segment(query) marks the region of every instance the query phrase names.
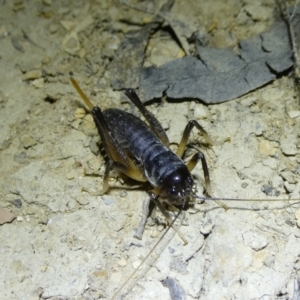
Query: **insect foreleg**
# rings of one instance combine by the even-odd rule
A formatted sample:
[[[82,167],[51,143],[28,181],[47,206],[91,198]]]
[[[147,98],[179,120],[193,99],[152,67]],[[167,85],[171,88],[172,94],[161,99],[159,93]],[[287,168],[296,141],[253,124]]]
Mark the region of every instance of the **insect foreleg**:
[[[204,172],[205,184],[206,194],[210,197],[212,197],[212,192],[210,178],[207,163],[204,155],[199,149],[198,152],[193,155],[193,156],[187,164],[189,171],[192,171],[196,165],[200,158],[202,164],[203,174]],[[226,210],[228,210],[228,206],[220,201],[219,200],[215,200],[216,203],[221,207],[222,207]]]
[[[201,125],[195,120],[190,120],[186,126],[181,140],[179,146],[177,150],[177,155],[181,157],[182,157],[185,151],[186,147],[190,134],[192,130],[195,126],[203,135],[203,136],[208,144],[211,145],[215,144]],[[200,158],[202,164],[205,181],[205,183],[206,193],[211,197],[212,197],[212,193],[210,180],[209,173],[206,161],[204,154],[200,151],[197,152],[191,159],[187,164],[189,171],[192,171],[196,165]],[[220,206],[224,208],[226,210],[228,209],[227,205],[223,204],[222,202],[217,200],[216,203]]]
[[[184,245],[188,244],[187,240],[186,239],[182,233],[180,231],[178,227],[173,224],[173,220],[172,219],[168,213],[165,209],[161,204],[158,198],[160,197],[157,195],[152,191],[149,192],[152,201],[156,204],[159,209],[167,220],[169,224],[169,226],[173,226],[172,227],[177,233],[182,240],[183,240],[184,244]]]

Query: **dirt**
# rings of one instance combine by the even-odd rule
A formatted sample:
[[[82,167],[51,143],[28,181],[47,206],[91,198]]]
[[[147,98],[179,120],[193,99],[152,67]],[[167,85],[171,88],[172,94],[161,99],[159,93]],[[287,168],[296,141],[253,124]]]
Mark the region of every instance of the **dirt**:
[[[132,112],[132,107],[125,101],[122,92],[111,90],[109,66],[125,33],[146,23],[151,15],[115,1],[25,1],[1,1],[0,8],[0,162],[0,206],[17,216],[14,221],[0,226],[0,299],[110,299],[154,246],[165,229],[165,221],[158,212],[159,224],[148,224],[142,240],[136,240],[133,236],[141,217],[143,199],[148,197],[147,190],[139,189],[122,177],[112,178],[110,184],[117,187],[103,196],[95,195],[101,191],[104,168],[104,159],[98,148],[99,137],[82,101],[70,83],[70,74],[75,78],[91,100],[102,108],[117,107]],[[171,141],[178,142],[189,119],[197,119],[214,140],[221,142],[211,147],[201,147],[208,161],[214,197],[249,199],[252,201],[223,201],[230,207],[227,212],[211,200],[186,210],[184,223],[180,228],[189,243],[185,247],[180,237],[171,230],[140,269],[115,296],[127,299],[296,299],[295,282],[300,277],[300,217],[299,202],[286,199],[300,199],[300,167],[299,101],[291,77],[286,73],[270,84],[241,98],[218,105],[208,106],[194,100],[175,103],[166,99],[146,105],[163,124]],[[271,25],[278,10],[275,1],[216,1],[176,1],[171,11],[172,16],[209,32],[211,46],[220,47],[234,47],[238,40],[246,38],[265,30]],[[156,31],[148,45],[145,66],[160,64],[183,55],[183,51],[166,28]],[[136,1],[132,5],[154,12],[162,5],[161,1],[148,2]],[[194,170],[199,196],[203,191],[203,174],[200,164]],[[191,141],[201,141],[201,136],[194,130]],[[265,199],[283,199],[279,201],[261,201]]]

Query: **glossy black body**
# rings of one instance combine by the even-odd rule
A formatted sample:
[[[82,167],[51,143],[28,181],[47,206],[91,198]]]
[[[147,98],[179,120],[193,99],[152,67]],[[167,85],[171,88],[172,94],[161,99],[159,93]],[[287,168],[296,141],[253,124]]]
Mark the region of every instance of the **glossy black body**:
[[[103,114],[110,131],[121,147],[135,162],[143,167],[144,173],[149,182],[155,187],[163,188],[168,190],[167,194],[162,196],[170,196],[169,192],[173,187],[174,197],[176,191],[177,195],[175,198],[182,198],[190,194],[192,182],[191,176],[184,162],[174,153],[170,149],[166,147],[145,122],[133,115],[124,111],[117,109],[108,109],[103,111]]]

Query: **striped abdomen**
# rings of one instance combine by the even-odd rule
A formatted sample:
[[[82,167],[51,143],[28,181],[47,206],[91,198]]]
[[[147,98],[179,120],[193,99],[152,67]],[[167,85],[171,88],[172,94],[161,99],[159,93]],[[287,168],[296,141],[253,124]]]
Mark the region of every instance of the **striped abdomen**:
[[[151,184],[156,187],[160,186],[163,180],[171,173],[178,169],[186,167],[181,159],[163,144],[147,125],[141,120],[133,115],[118,109],[108,109],[103,111],[103,114],[110,130],[122,149],[139,164],[143,166],[145,175]]]

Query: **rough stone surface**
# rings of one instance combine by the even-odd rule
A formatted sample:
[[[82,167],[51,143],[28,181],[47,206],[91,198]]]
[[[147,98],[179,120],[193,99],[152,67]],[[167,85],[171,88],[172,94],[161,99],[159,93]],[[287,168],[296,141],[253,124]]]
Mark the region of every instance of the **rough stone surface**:
[[[111,78],[108,68],[126,31],[140,29],[150,15],[142,10],[158,11],[162,1],[129,1],[144,6],[139,10],[109,1],[31,1],[1,1],[0,58],[0,206],[18,217],[12,222],[0,225],[0,300],[71,299],[110,299],[136,268],[137,272],[117,295],[125,299],[170,299],[178,295],[187,299],[293,299],[295,279],[300,278],[299,264],[300,240],[299,202],[284,201],[290,197],[299,200],[300,118],[286,112],[300,111],[292,78],[283,76],[261,89],[229,102],[199,109],[196,101],[173,102],[166,100],[151,103],[147,107],[162,123],[171,141],[179,143],[188,119],[197,119],[214,141],[225,141],[208,148],[202,145],[203,137],[193,128],[190,141],[205,154],[211,177],[213,196],[242,199],[235,201],[223,200],[230,208],[226,211],[210,200],[187,209],[181,231],[189,243],[185,246],[175,232],[171,229],[139,269],[140,264],[154,246],[165,229],[166,221],[160,213],[155,212],[159,224],[148,222],[142,240],[132,238],[141,218],[143,200],[148,197],[147,190],[114,173],[108,183],[115,188],[101,197],[105,162],[99,143],[99,138],[90,115],[84,116],[84,104],[69,82],[70,74],[75,78],[91,101],[104,109],[115,107],[135,113],[136,109],[120,101],[122,93],[113,91],[109,85]],[[274,22],[273,13],[278,8],[269,1],[216,1],[214,6],[210,1],[175,1],[171,11],[173,20],[196,20],[196,28],[205,28],[212,47],[235,47],[238,41],[252,36],[268,28]],[[175,42],[173,33],[165,33],[168,26],[151,33],[156,36],[147,46],[145,58],[149,63],[168,56],[167,52],[159,53],[161,39],[166,44]],[[68,33],[60,21],[74,22],[80,47],[78,52],[70,54],[63,48],[63,39]],[[23,73],[39,69],[44,87],[37,88],[30,82],[22,80]],[[204,179],[200,162],[193,171],[198,195],[202,195]],[[172,279],[172,293],[162,282],[168,278]],[[182,46],[176,41],[177,48],[172,50],[170,56],[180,52]],[[191,156],[196,150],[192,148],[186,152]]]

